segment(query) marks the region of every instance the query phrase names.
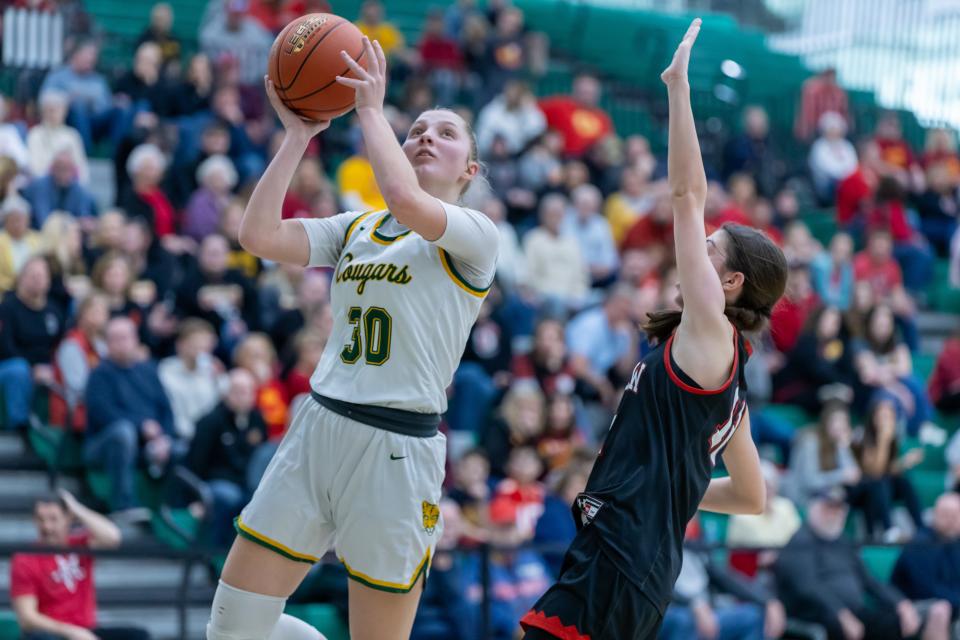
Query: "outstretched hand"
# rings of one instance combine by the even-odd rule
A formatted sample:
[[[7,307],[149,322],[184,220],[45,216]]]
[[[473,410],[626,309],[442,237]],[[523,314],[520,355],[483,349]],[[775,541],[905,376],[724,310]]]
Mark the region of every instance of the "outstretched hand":
[[[688,70],[692,46],[696,40],[700,31],[702,20],[696,17],[691,24],[678,47],[669,66],[661,73],[661,79],[667,86],[679,82],[687,82],[688,78]]]
[[[289,134],[298,135],[310,139],[327,129],[330,125],[330,121],[312,121],[303,119],[286,106],[279,97],[271,80],[265,74],[264,78],[265,88],[270,103],[276,112],[284,128]]]
[[[363,38],[364,56],[368,62],[366,70],[345,51],[341,51],[341,57],[356,77],[337,76],[336,81],[341,84],[356,89],[356,109],[359,111],[365,108],[382,109],[384,102],[386,90],[386,59],[382,48],[378,41],[371,42],[365,35]]]

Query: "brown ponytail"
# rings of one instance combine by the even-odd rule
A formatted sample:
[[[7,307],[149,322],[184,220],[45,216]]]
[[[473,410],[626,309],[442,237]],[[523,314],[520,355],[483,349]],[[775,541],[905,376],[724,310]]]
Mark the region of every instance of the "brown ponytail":
[[[740,272],[744,275],[744,283],[736,303],[727,305],[723,313],[739,331],[752,332],[762,330],[771,317],[773,307],[783,294],[786,284],[788,265],[783,253],[763,232],[743,225],[729,223],[721,227],[727,232],[728,242],[726,266],[728,270]],[[643,327],[649,338],[661,343],[669,337],[680,323],[683,311],[672,310],[648,313],[648,320]]]

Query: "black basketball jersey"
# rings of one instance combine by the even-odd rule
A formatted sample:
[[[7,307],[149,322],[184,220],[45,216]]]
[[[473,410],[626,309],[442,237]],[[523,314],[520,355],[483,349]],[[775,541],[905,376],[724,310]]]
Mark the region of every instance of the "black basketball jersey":
[[[733,435],[746,410],[746,383],[743,370],[749,355],[749,344],[734,330],[735,354],[730,376],[720,389],[704,390],[678,368],[671,355],[672,337],[652,351],[636,366],[584,491],[572,505],[578,528],[591,527],[599,535],[601,546],[623,572],[662,612],[670,601],[674,583],[681,568],[682,546],[686,525],[695,513],[709,483],[716,457]]]

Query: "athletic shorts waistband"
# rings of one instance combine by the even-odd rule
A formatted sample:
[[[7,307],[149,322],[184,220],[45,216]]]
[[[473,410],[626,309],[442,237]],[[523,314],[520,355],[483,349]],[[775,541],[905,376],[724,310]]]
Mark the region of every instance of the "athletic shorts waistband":
[[[338,414],[369,426],[412,437],[429,438],[435,436],[438,432],[441,419],[441,414],[426,414],[386,407],[351,403],[322,395],[312,390],[310,395],[322,406]]]

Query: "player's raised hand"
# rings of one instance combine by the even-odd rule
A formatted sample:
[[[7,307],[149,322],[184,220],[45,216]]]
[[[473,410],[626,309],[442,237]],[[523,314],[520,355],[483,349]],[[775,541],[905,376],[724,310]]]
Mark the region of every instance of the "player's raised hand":
[[[686,83],[688,79],[688,69],[692,46],[696,40],[701,28],[702,20],[699,18],[695,18],[685,34],[674,55],[670,65],[661,73],[661,80],[668,86],[678,82]]]
[[[264,79],[265,89],[270,103],[276,112],[284,128],[288,133],[305,137],[309,139],[319,134],[330,126],[330,121],[312,121],[303,119],[291,110],[281,101],[271,80],[265,74]]]
[[[341,84],[354,88],[356,92],[356,109],[359,111],[365,108],[382,109],[385,100],[387,67],[385,55],[378,41],[371,42],[365,35],[363,39],[364,55],[367,59],[367,70],[359,64],[346,52],[341,50],[341,56],[357,78],[337,76],[336,81]]]

